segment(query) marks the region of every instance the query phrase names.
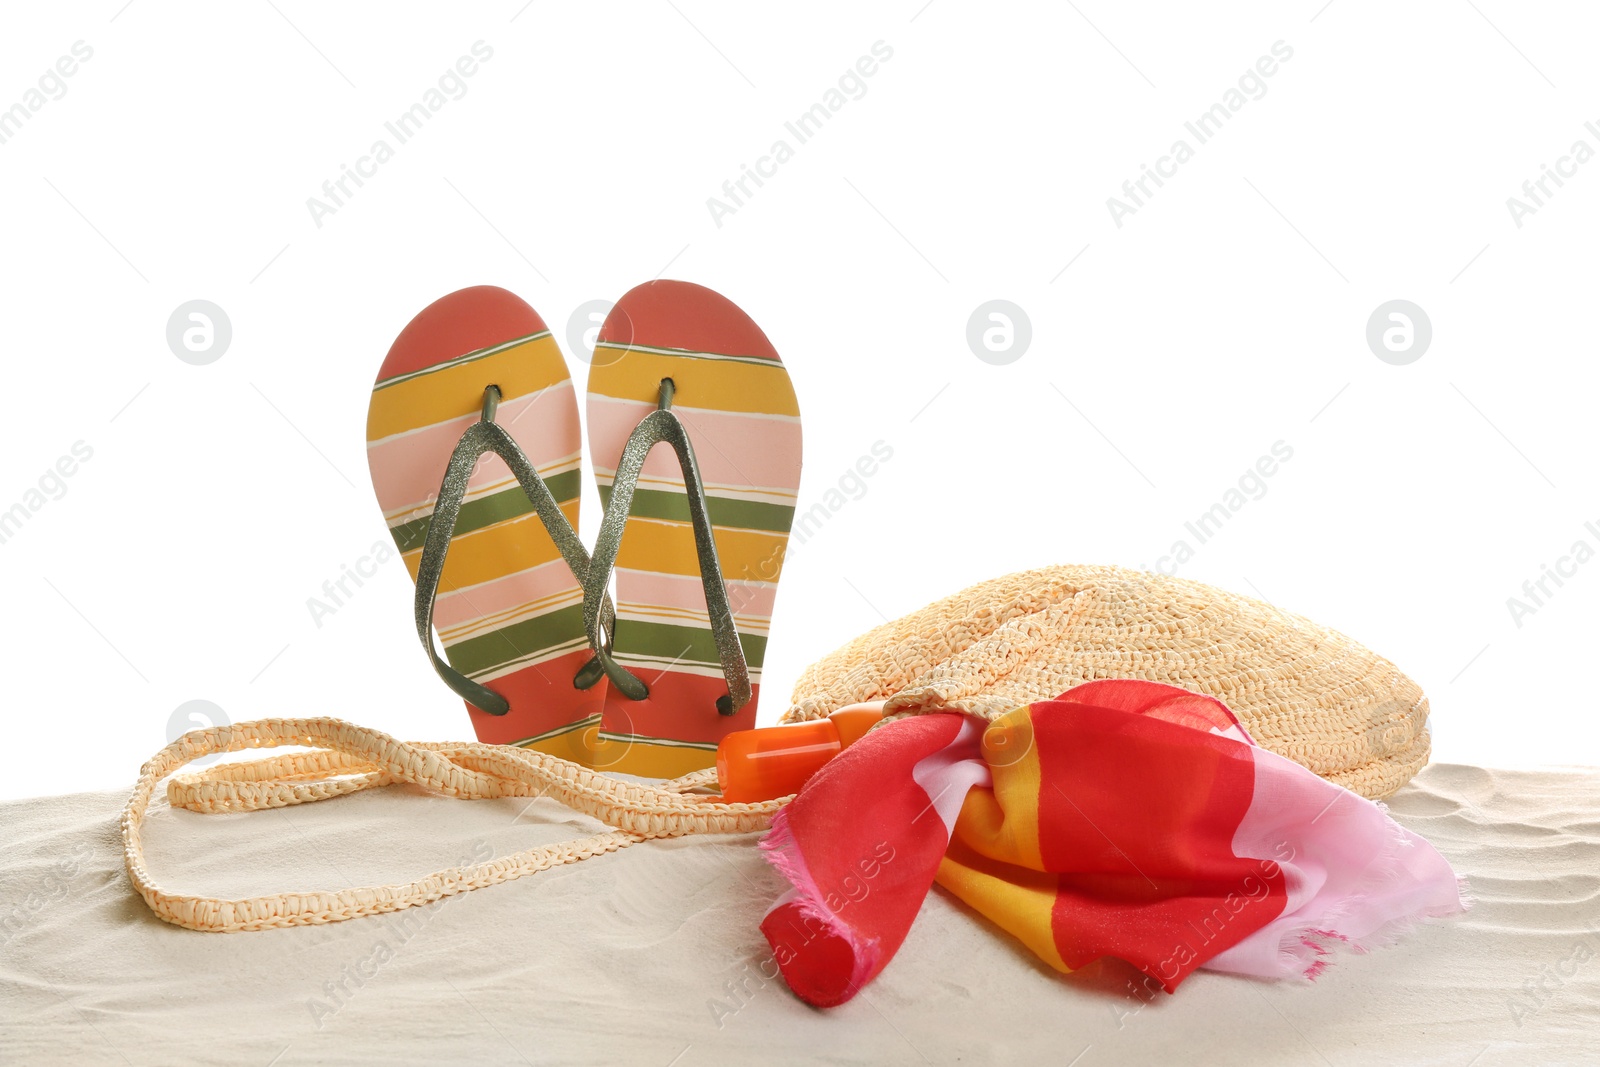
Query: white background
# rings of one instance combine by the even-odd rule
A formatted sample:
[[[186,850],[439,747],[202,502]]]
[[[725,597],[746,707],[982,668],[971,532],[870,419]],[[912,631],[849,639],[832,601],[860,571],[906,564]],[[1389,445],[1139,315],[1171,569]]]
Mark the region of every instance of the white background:
[[[801,667],[854,634],[976,580],[1050,562],[1107,562],[1149,567],[1276,442],[1294,456],[1179,574],[1257,596],[1341,629],[1393,659],[1432,695],[1437,759],[1496,765],[1600,762],[1592,677],[1600,560],[1585,566],[1518,627],[1506,603],[1596,525],[1594,264],[1600,161],[1590,162],[1518,228],[1505,202],[1600,122],[1595,13],[1578,4],[1331,2],[1133,9],[1096,0],[1053,6],[922,2],[792,7],[698,1],[339,8],[288,0],[215,4],[112,0],[13,9],[0,42],[0,107],[10,107],[80,39],[94,55],[0,150],[6,350],[0,511],[17,502],[80,439],[94,455],[3,545],[6,796],[123,786],[166,740],[169,715],[186,700],[214,700],[231,719],[330,712],[411,739],[468,737],[469,722],[416,647],[405,569],[394,560],[319,628],[306,602],[386,536],[364,469],[363,427],[371,379],[394,334],[426,303],[462,285],[496,283],[525,296],[562,337],[572,309],[663,273],[713,286],[750,311],[789,362],[807,421],[803,508],[819,500],[880,439],[894,457],[790,559],[778,604],[761,717],[774,718]],[[494,56],[351,200],[316,226],[306,204],[481,39]],[[1115,226],[1105,202],[1158,157],[1280,39],[1294,56],[1140,211]],[[706,205],[881,40],[894,55],[768,183],[718,227]],[[1417,302],[1432,320],[1432,346],[1406,367],[1381,362],[1365,343],[1368,315],[1392,298]],[[181,363],[164,337],[171,311],[197,297],[226,309],[234,340],[212,365]],[[966,344],[967,317],[996,297],[1026,309],[1032,345],[1009,366],[980,362]],[[583,528],[591,539],[600,517],[591,488]]]

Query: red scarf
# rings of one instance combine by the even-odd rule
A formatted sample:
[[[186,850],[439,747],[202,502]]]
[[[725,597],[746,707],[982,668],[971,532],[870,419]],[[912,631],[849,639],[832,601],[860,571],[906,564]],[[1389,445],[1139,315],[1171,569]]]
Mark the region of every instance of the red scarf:
[[[781,972],[797,996],[820,1007],[843,1003],[889,964],[934,880],[1065,973],[1106,955],[1125,959],[1171,992],[1197,967],[1272,978],[1317,974],[1333,941],[1364,947],[1389,941],[1418,919],[1464,911],[1461,887],[1449,865],[1425,840],[1395,824],[1382,808],[1255,744],[1225,705],[1207,696],[1135,679],[1082,684],[1060,697],[1018,709],[990,723],[958,713],[926,714],[884,724],[830,762],[780,815],[761,848],[794,886],[761,923]]]

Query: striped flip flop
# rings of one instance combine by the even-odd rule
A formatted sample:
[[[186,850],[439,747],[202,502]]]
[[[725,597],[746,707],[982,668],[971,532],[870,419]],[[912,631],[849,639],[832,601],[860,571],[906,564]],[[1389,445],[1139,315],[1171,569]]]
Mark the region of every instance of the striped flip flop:
[[[736,305],[709,289],[679,281],[657,281],[634,288],[616,304],[599,331],[587,385],[589,448],[606,513],[586,587],[586,625],[609,678],[595,756],[597,767],[647,776],[672,777],[714,764],[716,744],[727,732],[753,727],[770,619],[795,507],[801,468],[801,429],[797,401],[787,372],[768,338]],[[617,617],[609,649],[604,646],[599,601],[614,567]]]
[[[452,293],[425,308],[401,332],[381,365],[369,408],[367,435],[371,478],[392,536],[417,586],[417,630],[441,678],[465,700],[477,736],[483,742],[523,745],[589,764],[605,687],[576,689],[575,677],[592,685],[599,669],[580,675],[592,659],[583,624],[581,581],[589,561],[575,533],[579,510],[581,437],[574,389],[558,347],[538,313],[503,288],[479,286]],[[445,648],[445,660],[433,648],[434,628]]]

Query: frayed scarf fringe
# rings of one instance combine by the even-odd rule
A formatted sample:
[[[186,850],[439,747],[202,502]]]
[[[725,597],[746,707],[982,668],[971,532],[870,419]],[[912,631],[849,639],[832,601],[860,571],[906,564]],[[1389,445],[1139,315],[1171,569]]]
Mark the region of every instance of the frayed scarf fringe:
[[[1475,903],[1467,878],[1456,875],[1456,902],[1435,905],[1391,918],[1365,936],[1353,937],[1340,932],[1338,928],[1348,917],[1352,902],[1363,899],[1371,893],[1402,884],[1408,880],[1396,862],[1399,853],[1414,847],[1414,843],[1389,814],[1387,806],[1377,801],[1388,822],[1389,831],[1383,851],[1374,858],[1360,889],[1346,895],[1340,903],[1289,927],[1280,935],[1279,956],[1287,975],[1298,971],[1306,981],[1315,981],[1336,959],[1332,950],[1342,945],[1358,955],[1391,946],[1428,920],[1457,916],[1472,908]]]

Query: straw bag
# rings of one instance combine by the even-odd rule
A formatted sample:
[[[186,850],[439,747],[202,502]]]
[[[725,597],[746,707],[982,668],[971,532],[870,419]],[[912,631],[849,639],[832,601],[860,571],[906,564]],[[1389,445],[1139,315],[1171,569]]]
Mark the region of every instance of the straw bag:
[[[1108,566],[1055,566],[985,581],[865,633],[806,669],[798,683],[785,723],[818,718],[853,703],[888,699],[888,712],[966,711],[990,720],[1034,701],[1050,699],[1085,681],[1128,677],[1165,683],[1211,695],[1228,705],[1259,744],[1371,800],[1390,796],[1425,764],[1429,758],[1428,701],[1418,685],[1385,659],[1337,632],[1264,603],[1192,581]]]

